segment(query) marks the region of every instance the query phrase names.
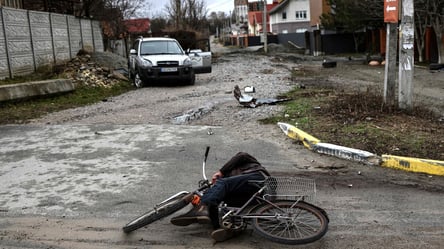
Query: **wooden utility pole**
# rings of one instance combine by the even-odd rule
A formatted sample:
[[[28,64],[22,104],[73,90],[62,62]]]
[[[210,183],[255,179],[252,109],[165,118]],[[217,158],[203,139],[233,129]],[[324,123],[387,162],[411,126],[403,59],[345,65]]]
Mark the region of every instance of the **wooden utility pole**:
[[[396,68],[397,48],[398,34],[397,30],[398,26],[397,23],[387,23],[386,50],[386,56],[385,60],[386,62],[385,66],[384,89],[384,103],[390,107],[395,106],[396,78],[397,80]]]
[[[413,83],[414,59],[414,5],[413,0],[402,0],[402,11],[400,29],[399,54],[399,86],[398,103],[400,108],[410,110],[413,108]]]
[[[268,36],[267,12],[267,0],[264,0],[263,3],[264,3],[263,14],[262,28],[263,34],[264,52],[267,53],[268,51],[268,39],[267,34]]]
[[[396,70],[397,46],[398,36],[397,27],[398,29],[399,13],[399,2],[396,0],[384,0],[384,20],[387,24],[386,41],[386,57],[384,85],[384,103],[389,106],[395,106],[395,101],[396,81],[397,77]]]
[[[182,13],[180,12],[182,12],[181,7],[181,2],[180,0],[176,0],[175,3],[175,11],[176,9],[175,18],[175,22],[176,30],[179,30],[180,28],[180,18]]]

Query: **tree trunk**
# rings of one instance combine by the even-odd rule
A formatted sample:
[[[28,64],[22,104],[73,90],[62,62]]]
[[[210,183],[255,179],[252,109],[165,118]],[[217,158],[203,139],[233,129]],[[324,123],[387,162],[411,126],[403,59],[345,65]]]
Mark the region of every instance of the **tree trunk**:
[[[420,62],[424,62],[424,51],[425,47],[424,42],[424,38],[421,37],[425,37],[420,34],[419,33],[421,32],[415,32],[415,37],[418,55],[418,61]]]
[[[438,63],[444,63],[444,51],[443,32],[441,31],[435,32],[437,41],[438,53]]]

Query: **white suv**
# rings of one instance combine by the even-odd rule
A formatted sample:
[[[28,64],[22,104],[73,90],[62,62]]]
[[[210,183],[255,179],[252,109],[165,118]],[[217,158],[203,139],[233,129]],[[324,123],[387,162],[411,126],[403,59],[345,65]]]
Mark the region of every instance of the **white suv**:
[[[211,63],[211,52],[203,52],[203,54],[198,52],[191,52],[190,55],[186,54],[176,39],[168,38],[138,38],[134,43],[129,56],[128,64],[129,74],[135,86],[139,88],[158,81],[179,81],[191,85],[195,84],[195,72],[203,72],[200,69],[202,66],[203,57],[209,54]],[[195,63],[200,61],[200,64]],[[211,64],[210,69],[209,72],[211,72]]]

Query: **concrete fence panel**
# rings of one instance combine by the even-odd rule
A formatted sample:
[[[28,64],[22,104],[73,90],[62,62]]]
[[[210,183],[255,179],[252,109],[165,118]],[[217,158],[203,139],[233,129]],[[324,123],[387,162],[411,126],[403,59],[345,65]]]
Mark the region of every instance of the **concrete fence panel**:
[[[94,45],[92,29],[91,23],[90,21],[85,19],[81,19],[80,23],[81,27],[82,37],[83,44],[83,48],[89,51],[93,51]]]
[[[104,52],[104,45],[102,35],[102,30],[99,22],[92,22],[91,25],[93,30],[92,31],[93,35],[94,47],[96,52]]]
[[[68,27],[70,47],[70,54],[71,58],[75,57],[77,53],[82,47],[82,38],[80,24],[80,19],[76,18],[73,16],[67,16]]]
[[[31,31],[32,41],[34,52],[34,57],[35,65],[43,66],[50,65],[55,61],[52,47],[53,47],[52,43],[51,34],[50,17],[49,13],[41,12],[29,11],[29,20]]]
[[[75,57],[78,51],[83,48],[92,51],[104,52],[104,47],[100,22],[87,19],[82,19],[67,15],[52,13],[0,7],[0,79],[9,78],[20,75],[30,74],[40,67],[63,62]]]
[[[35,68],[33,56],[33,50],[31,40],[31,36],[27,11],[18,9],[8,9],[4,8],[3,15],[5,34],[9,68],[11,74],[16,75],[28,74],[33,72]]]
[[[55,57],[56,59],[56,63],[62,62],[70,59],[69,39],[68,32],[68,27],[67,22],[66,15],[57,14],[51,13],[51,23],[52,37]]]

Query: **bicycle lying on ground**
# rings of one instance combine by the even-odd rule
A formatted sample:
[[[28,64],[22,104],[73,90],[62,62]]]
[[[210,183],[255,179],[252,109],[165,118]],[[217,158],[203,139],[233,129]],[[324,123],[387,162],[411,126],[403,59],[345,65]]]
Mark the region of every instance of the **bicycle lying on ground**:
[[[289,244],[304,244],[313,242],[321,238],[327,232],[329,220],[326,212],[322,209],[308,202],[315,198],[316,188],[314,180],[295,177],[283,177],[271,176],[262,181],[255,181],[250,183],[256,185],[259,189],[242,207],[230,207],[222,202],[219,206],[219,225],[226,230],[239,231],[246,229],[248,224],[252,225],[253,229],[260,235],[265,238],[278,243]],[[129,233],[135,230],[176,212],[186,206],[188,202],[184,200],[185,196],[191,193],[187,191],[181,191],[158,204],[150,211],[135,219],[130,222],[123,227],[124,233]],[[203,180],[199,181],[199,187],[193,193],[200,196],[204,194],[205,190],[212,186],[206,176],[205,170],[205,166],[209,151],[207,146],[202,167]]]

